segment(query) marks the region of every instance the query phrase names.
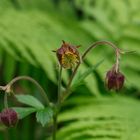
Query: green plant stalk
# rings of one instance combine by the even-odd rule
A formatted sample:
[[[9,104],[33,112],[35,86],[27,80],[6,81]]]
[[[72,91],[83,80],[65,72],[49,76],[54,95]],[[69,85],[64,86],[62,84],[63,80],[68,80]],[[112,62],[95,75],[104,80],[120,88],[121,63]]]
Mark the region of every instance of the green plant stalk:
[[[62,71],[62,66],[59,66],[59,70],[58,79],[58,98],[55,108],[55,113],[53,117],[53,129],[54,127],[53,132],[53,140],[56,140],[57,124],[57,120],[58,114],[61,104],[61,85]]]

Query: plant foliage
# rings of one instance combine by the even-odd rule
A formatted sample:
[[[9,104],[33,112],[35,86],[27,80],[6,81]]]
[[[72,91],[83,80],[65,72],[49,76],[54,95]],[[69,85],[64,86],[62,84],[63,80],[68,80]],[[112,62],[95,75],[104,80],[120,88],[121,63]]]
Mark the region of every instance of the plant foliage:
[[[59,119],[59,123],[64,125],[65,126],[61,128],[58,133],[58,139],[73,140],[105,140],[125,140],[129,139],[138,140],[140,139],[140,122],[139,124],[140,118],[137,116],[140,116],[139,106],[140,106],[139,102],[136,100],[126,97],[121,97],[115,96],[117,97],[105,97],[98,99],[94,99],[90,97],[84,98],[86,97],[80,97],[69,100],[70,101],[66,103],[65,107],[71,107],[71,109],[67,110],[60,114]]]
[[[139,79],[140,67],[139,63],[140,57],[140,48],[139,50],[140,38],[139,32],[140,30],[140,7],[139,0],[119,0],[115,1],[107,0],[57,0],[57,2],[54,0],[0,0],[0,78],[0,82],[8,83],[14,76],[26,74],[34,77],[47,89],[47,93],[52,96],[57,82],[56,70],[57,66],[55,55],[52,51],[59,47],[62,39],[72,44],[78,45],[82,45],[81,52],[94,42],[100,40],[108,40],[125,50],[133,50],[137,53],[125,55],[121,58],[121,68],[127,78],[126,87],[131,90],[139,91],[140,89]],[[103,78],[106,72],[112,65],[115,60],[109,47],[101,46],[90,53],[80,68],[79,74],[80,73],[84,74],[86,87],[84,97],[77,97],[78,94],[67,102],[66,103],[59,117],[59,130],[57,136],[58,139],[71,140],[121,140],[140,140],[140,119],[139,102],[133,99],[121,97],[102,97],[98,96],[106,92],[101,90]],[[28,102],[28,99],[21,101],[30,107],[13,108],[19,113],[21,119],[32,113],[36,113],[37,120],[44,125],[48,123],[53,114],[51,109],[46,108],[38,101],[34,104],[35,99],[28,96],[32,102]],[[34,133],[22,136],[21,131],[17,130],[18,138],[32,139],[31,137]],[[102,64],[99,69],[94,70],[93,66],[102,59],[106,60]],[[63,71],[63,84],[65,85],[68,79],[69,73]],[[23,126],[23,131],[29,133],[32,129],[28,130],[29,126],[27,123]],[[87,94],[88,91],[99,98],[95,98],[91,95]],[[94,71],[92,75],[87,76],[89,71]],[[31,88],[33,87],[27,84],[24,86]],[[44,114],[48,114],[48,116],[44,118]],[[43,133],[44,138],[48,137]],[[19,102],[20,98],[25,96],[19,96]],[[65,107],[69,108],[70,110],[65,109]],[[81,81],[83,80],[81,76]]]

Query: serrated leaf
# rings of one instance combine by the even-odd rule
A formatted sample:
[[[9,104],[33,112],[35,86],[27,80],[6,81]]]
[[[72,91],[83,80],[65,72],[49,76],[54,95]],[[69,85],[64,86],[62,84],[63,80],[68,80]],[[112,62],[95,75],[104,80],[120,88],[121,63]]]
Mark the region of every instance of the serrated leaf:
[[[37,109],[44,109],[44,105],[37,99],[34,97],[30,95],[16,95],[17,100],[22,103],[33,107]]]
[[[37,110],[35,108],[23,107],[13,107],[14,110],[18,113],[19,119],[22,119],[34,112]]]
[[[49,123],[53,116],[53,110],[49,107],[46,108],[38,111],[37,110],[36,117],[37,121],[41,123],[43,125],[41,126],[45,126],[48,122]]]

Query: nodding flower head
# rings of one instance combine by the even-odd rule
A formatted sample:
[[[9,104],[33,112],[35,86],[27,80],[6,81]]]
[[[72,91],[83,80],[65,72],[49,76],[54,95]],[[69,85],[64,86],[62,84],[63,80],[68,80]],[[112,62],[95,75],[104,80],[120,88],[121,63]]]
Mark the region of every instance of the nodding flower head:
[[[80,56],[78,50],[77,51],[78,46],[76,47],[64,42],[63,40],[63,43],[61,47],[56,51],[57,57],[61,66],[66,69],[72,69],[76,64],[80,62]]]
[[[4,109],[0,114],[0,118],[1,122],[2,123],[6,126],[9,127],[13,127],[17,124],[18,120],[18,115],[17,114],[13,109],[7,108],[8,109]]]
[[[116,73],[116,71],[114,67],[112,69],[107,72],[106,76],[106,80],[105,80],[107,88],[110,90],[112,89],[117,91],[121,89],[122,88],[124,84],[125,78],[123,74],[119,72],[119,69]]]

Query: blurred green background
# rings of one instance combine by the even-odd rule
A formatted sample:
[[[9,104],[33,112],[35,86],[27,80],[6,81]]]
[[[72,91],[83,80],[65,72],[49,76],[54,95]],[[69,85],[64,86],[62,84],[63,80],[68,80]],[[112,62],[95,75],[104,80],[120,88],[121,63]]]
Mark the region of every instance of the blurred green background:
[[[126,78],[125,86],[120,92],[116,93],[107,91],[104,85],[104,78],[107,72],[112,66],[115,61],[114,52],[109,47],[103,46],[98,47],[88,55],[85,61],[81,66],[78,73],[83,73],[87,68],[97,64],[99,61],[104,59],[104,62],[90,75],[84,80],[84,85],[79,86],[64,105],[59,116],[59,127],[57,135],[57,139],[64,140],[140,140],[140,82],[140,45],[140,0],[57,0],[0,0],[0,84],[4,85],[16,76],[23,75],[31,76],[41,84],[48,94],[51,101],[55,102],[57,95],[57,83],[58,63],[55,54],[51,51],[60,47],[63,39],[73,45],[82,45],[79,49],[81,53],[94,42],[101,40],[105,40],[110,41],[115,44],[120,48],[125,50],[136,51],[135,53],[122,56],[120,69]],[[9,134],[0,127],[0,140],[45,140],[49,139],[51,129],[50,125],[42,128],[40,124],[36,122],[34,114],[33,114],[19,122],[17,127],[9,130]],[[38,93],[39,92],[30,82],[21,82],[15,85],[15,89],[16,93],[31,94],[42,100]],[[63,86],[65,86],[71,73],[70,71],[63,71]],[[16,101],[11,96],[9,99],[11,106],[16,105],[23,106]],[[0,95],[1,109],[3,108],[3,94]]]

